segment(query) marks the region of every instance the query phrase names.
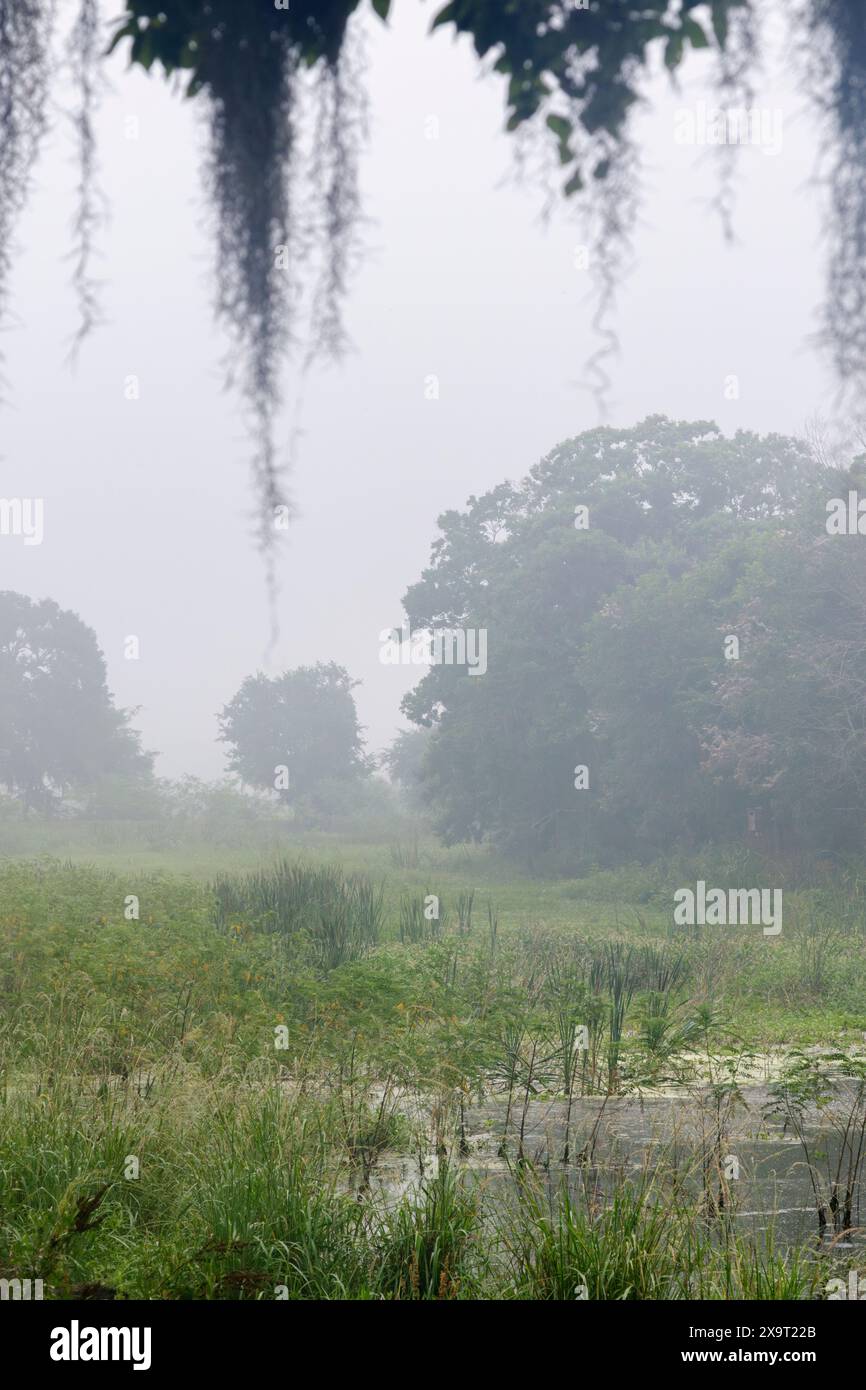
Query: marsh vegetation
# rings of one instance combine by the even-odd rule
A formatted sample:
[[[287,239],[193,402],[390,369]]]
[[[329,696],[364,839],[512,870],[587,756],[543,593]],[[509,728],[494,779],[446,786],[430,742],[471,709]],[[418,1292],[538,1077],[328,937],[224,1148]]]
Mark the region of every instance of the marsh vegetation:
[[[791,928],[771,944],[742,927],[693,934],[672,927],[664,881],[683,878],[683,864],[658,865],[638,903],[629,902],[630,871],[549,883],[525,879],[488,852],[447,851],[421,838],[411,854],[377,845],[326,845],[314,839],[273,859],[143,849],[130,839],[125,871],[76,858],[8,861],[1,870],[2,1111],[0,1150],[2,1277],[42,1276],[50,1297],[503,1299],[816,1298],[855,1261],[861,1235],[866,1094],[864,918],[858,888],[789,887]],[[139,902],[138,919],[123,916],[130,894]]]

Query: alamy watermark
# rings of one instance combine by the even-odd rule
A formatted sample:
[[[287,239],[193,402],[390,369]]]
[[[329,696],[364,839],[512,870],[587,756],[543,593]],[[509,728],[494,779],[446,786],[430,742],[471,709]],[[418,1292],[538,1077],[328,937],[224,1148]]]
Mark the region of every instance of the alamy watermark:
[[[0,1301],[42,1301],[44,1297],[44,1288],[42,1279],[1,1278],[0,1283]]]
[[[50,1358],[54,1361],[94,1361],[131,1362],[134,1371],[149,1369],[151,1364],[151,1327],[140,1327],[80,1326],[78,1319],[72,1319],[69,1327],[57,1326],[51,1332]]]
[[[44,502],[42,498],[0,498],[0,536],[23,536],[24,545],[32,546],[41,545],[44,535]]]
[[[674,925],[762,925],[764,936],[776,936],[782,932],[782,889],[708,889],[704,880],[698,880],[695,889],[682,888],[675,891]]]
[[[828,1297],[828,1301],[866,1301],[866,1280],[857,1271],[851,1270],[848,1274],[847,1282],[840,1278],[834,1278],[828,1281],[825,1287]]]
[[[442,629],[432,634],[425,630],[413,632],[406,621],[402,627],[380,631],[380,660],[381,664],[406,665],[445,665],[466,666],[471,676],[484,675],[487,670],[487,632],[486,628]]]
[[[780,108],[756,107],[739,107],[723,108],[710,106],[700,100],[693,108],[680,108],[675,114],[674,141],[680,145],[719,146],[737,146],[750,145],[761,149],[764,154],[774,156],[781,152],[783,140],[783,114]]]
[[[846,498],[831,498],[826,505],[827,518],[826,529],[828,535],[866,535],[866,498],[861,500],[856,490],[850,490]]]

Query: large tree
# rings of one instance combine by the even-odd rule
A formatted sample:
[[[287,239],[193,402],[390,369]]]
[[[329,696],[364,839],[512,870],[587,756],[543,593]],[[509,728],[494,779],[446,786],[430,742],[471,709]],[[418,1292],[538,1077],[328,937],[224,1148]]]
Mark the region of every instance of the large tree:
[[[115,774],[144,778],[150,775],[152,756],[141,751],[139,735],[129,727],[130,711],[116,709],[107,685],[105,662],[94,633],[79,617],[48,599],[36,601],[16,592],[0,592],[0,781],[29,807],[48,810],[68,791],[95,787],[101,779]]]
[[[725,667],[724,640],[741,607],[733,591],[758,539],[785,525],[810,487],[813,470],[807,446],[791,439],[740,432],[727,440],[711,422],[677,422],[654,416],[630,430],[596,428],[558,446],[519,484],[503,484],[442,518],[430,565],[403,600],[412,630],[486,629],[487,674],[444,663],[434,665],[403,704],[408,717],[435,730],[426,761],[426,786],[443,834],[450,840],[487,837],[528,858],[549,853],[574,866],[600,856],[614,857],[725,833],[736,820],[737,803],[701,773],[706,698]],[[588,767],[588,786],[574,786],[580,766]]]
[[[828,531],[827,504],[837,498],[847,509],[850,492],[866,496],[866,460],[860,459],[848,470],[822,471],[815,493],[792,524],[754,554],[734,593],[737,630],[742,634],[742,658],[721,671],[700,713],[705,770],[717,781],[735,785],[755,808],[758,837],[777,849],[806,847],[823,856],[866,848],[866,553],[863,534]]]
[[[287,804],[308,796],[325,784],[354,782],[369,771],[352,691],[356,685],[344,668],[332,662],[287,671],[271,678],[261,672],[247,678],[219,716],[220,739],[231,747],[227,766],[248,786],[276,792]]]

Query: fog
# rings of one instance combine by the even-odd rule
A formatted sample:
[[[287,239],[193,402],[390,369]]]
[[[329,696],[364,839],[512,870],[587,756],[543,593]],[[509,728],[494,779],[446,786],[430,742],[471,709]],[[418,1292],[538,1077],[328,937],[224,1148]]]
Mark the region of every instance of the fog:
[[[223,390],[224,341],[212,323],[209,230],[198,170],[203,138],[199,114],[160,80],[113,58],[97,122],[100,175],[111,218],[97,236],[105,322],[85,342],[74,370],[64,360],[77,321],[68,256],[77,175],[71,129],[56,91],[53,130],[37,165],[34,193],[20,225],[13,283],[15,320],[5,337],[7,398],[0,422],[4,494],[44,498],[44,541],[36,547],[5,539],[3,586],[74,609],[97,632],[118,704],[141,709],[134,721],[162,776],[223,772],[214,716],[250,672],[335,660],[362,683],[355,696],[370,748],[381,749],[404,723],[398,705],[418,670],[381,664],[379,632],[402,621],[401,596],[426,565],[438,515],[508,478],[518,479],[556,443],[600,422],[599,405],[584,384],[584,363],[598,344],[591,327],[590,277],[574,260],[584,236],[576,209],[557,204],[544,220],[544,192],[531,177],[516,182],[514,141],[504,134],[500,79],[481,77],[468,41],[425,37],[430,15],[423,5],[397,5],[389,27],[366,24],[371,136],[362,167],[367,252],[344,307],[355,350],[341,365],[285,368],[287,400],[278,431],[298,514],[278,555],[279,640],[264,668],[270,628],[263,565],[252,538],[248,447],[236,396]],[[658,72],[633,128],[642,156],[643,204],[629,273],[612,319],[621,351],[611,370],[609,423],[630,425],[650,414],[717,421],[721,428],[800,433],[811,417],[833,411],[833,386],[810,342],[823,283],[814,121],[793,86],[783,38],[776,34],[760,76],[755,105],[782,113],[780,151],[736,150],[735,244],[727,244],[713,203],[720,181],[719,150],[676,143],[677,112],[707,98],[704,55],[694,54],[679,92]],[[128,635],[139,637],[140,659],[123,658]],[[124,382],[138,376],[140,399],[125,399]],[[439,399],[427,399],[425,379],[439,378]],[[739,398],[726,398],[725,380],[738,377]]]
[[[127,0],[114,18],[95,0],[0,0],[0,999],[0,1301],[46,1301],[17,1339],[39,1361],[114,1360],[191,1375],[287,1366],[287,1313],[189,1315],[191,1303],[589,1302],[593,1343],[640,1372],[690,1359],[818,1361],[824,1373],[848,1343],[821,1304],[866,1298],[866,485],[866,24],[861,0],[162,0]],[[100,201],[88,177],[90,83]],[[49,129],[26,187],[44,93]],[[754,1314],[763,1301],[794,1305],[797,1318]],[[357,164],[360,95],[370,126]]]

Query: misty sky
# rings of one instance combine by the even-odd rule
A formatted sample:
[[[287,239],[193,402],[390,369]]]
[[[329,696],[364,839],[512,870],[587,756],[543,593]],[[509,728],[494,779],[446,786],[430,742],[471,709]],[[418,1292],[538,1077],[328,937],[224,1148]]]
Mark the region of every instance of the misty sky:
[[[426,563],[437,515],[507,478],[519,478],[557,442],[599,422],[593,398],[576,384],[591,349],[587,273],[574,267],[581,229],[569,207],[543,225],[540,189],[504,180],[514,168],[514,143],[504,135],[501,79],[481,79],[470,47],[442,33],[425,39],[432,8],[415,0],[396,0],[391,28],[369,22],[368,71],[373,132],[362,171],[370,250],[345,309],[356,352],[343,365],[313,371],[297,400],[297,377],[289,367],[282,444],[301,428],[291,488],[299,513],[279,560],[281,637],[270,670],[335,659],[364,683],[355,694],[371,748],[381,748],[401,725],[399,699],[420,672],[379,663],[379,632],[402,621],[401,596]],[[214,715],[262,660],[269,633],[262,564],[250,538],[248,457],[237,399],[222,391],[222,342],[211,313],[210,246],[199,177],[202,119],[155,74],[129,73],[117,59],[98,120],[102,180],[112,216],[99,238],[106,323],[87,342],[75,374],[63,362],[76,321],[68,259],[76,177],[71,131],[60,109],[38,166],[34,194],[19,228],[20,250],[13,283],[16,324],[4,338],[10,399],[0,418],[3,495],[45,498],[45,537],[40,547],[3,537],[3,587],[59,601],[96,629],[118,703],[141,708],[136,721],[162,775],[220,775],[224,759]],[[793,65],[777,44],[760,82],[757,103],[783,114],[783,144],[777,155],[748,147],[738,151],[737,247],[726,246],[710,203],[717,186],[715,152],[676,144],[676,112],[712,95],[696,78],[710,63],[693,54],[679,94],[661,76],[634,130],[643,150],[645,195],[632,275],[622,287],[616,324],[623,350],[614,375],[611,423],[629,425],[651,413],[716,420],[721,427],[801,432],[811,417],[832,412],[832,383],[808,343],[824,284],[819,199],[811,184],[817,137],[807,102],[789,83]],[[432,373],[440,378],[440,400],[425,400],[424,381]],[[124,399],[124,378],[139,376],[141,400]],[[124,637],[140,638],[140,660],[124,660]],[[739,377],[740,399],[725,399],[725,377]],[[439,140],[425,138],[430,115],[439,118]],[[140,139],[126,138],[130,114],[139,118]]]

